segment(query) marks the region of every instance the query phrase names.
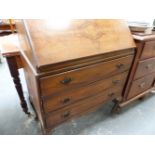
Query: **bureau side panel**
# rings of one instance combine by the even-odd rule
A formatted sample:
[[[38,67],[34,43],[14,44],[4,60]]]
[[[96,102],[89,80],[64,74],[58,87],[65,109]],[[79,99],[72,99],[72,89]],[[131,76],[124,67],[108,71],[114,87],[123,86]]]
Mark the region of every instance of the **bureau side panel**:
[[[41,125],[43,128],[44,129],[45,129],[44,118],[43,112],[42,110],[40,96],[39,85],[38,83],[39,79],[38,79],[39,77],[35,75],[25,60],[23,56],[22,59],[24,67],[24,71],[27,85],[29,93],[29,96],[35,111],[41,123]]]
[[[127,99],[127,97],[131,87],[131,85],[134,79],[135,74],[138,64],[142,49],[143,49],[143,44],[141,44],[141,43],[136,41],[136,44],[137,48],[135,50],[135,57],[134,57],[132,65],[130,70],[128,79],[124,90],[123,101],[124,103]]]

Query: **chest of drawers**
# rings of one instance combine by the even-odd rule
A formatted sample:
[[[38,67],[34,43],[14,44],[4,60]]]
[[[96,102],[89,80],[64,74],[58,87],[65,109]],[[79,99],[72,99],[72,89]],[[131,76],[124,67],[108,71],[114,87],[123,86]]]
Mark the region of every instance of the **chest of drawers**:
[[[153,89],[154,89],[155,75],[155,33],[151,34],[153,35],[141,36],[137,35],[133,35],[133,37],[135,40],[137,47],[136,53],[132,69],[131,68],[131,73],[126,87],[124,97],[123,102],[118,105],[121,107],[122,107],[126,105],[132,101],[136,99],[140,98],[144,95],[148,93]]]
[[[93,111],[109,101],[112,101],[117,99],[121,100],[123,92],[133,60],[135,52],[135,45],[127,25],[123,20],[73,20],[68,23],[68,27],[58,29],[52,26],[52,20],[17,20],[16,22],[20,43],[21,55],[24,67],[27,84],[31,101],[41,123],[42,128],[45,133],[49,131],[57,125],[74,117],[82,115],[88,112]]]

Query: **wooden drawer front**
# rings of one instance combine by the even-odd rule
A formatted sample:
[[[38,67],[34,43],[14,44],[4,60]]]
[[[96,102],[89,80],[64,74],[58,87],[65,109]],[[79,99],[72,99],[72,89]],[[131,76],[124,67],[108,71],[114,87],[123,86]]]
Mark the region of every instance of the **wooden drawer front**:
[[[149,41],[145,43],[143,51],[141,57],[141,59],[145,59],[153,57],[155,57],[155,41]]]
[[[144,76],[149,74],[150,73],[155,72],[155,58],[152,58],[144,61],[140,61],[140,62],[137,69],[134,79],[137,79]]]
[[[109,76],[114,75],[117,73],[121,73],[121,72],[129,70],[130,67],[132,62],[133,56],[134,55],[130,55],[125,57],[124,57],[111,61],[101,63],[80,69],[68,72],[54,76],[49,76],[41,79],[40,82],[41,86],[41,90],[42,96],[47,96],[53,94],[57,92],[64,91],[81,86],[83,86]]]
[[[91,97],[84,100],[79,101],[74,104],[71,105],[61,109],[53,112],[49,114],[46,116],[46,120],[47,126],[48,128],[53,127],[57,125],[62,122],[74,117],[75,116],[80,115],[84,113],[92,111],[96,109],[100,106],[104,104],[105,102],[106,101],[115,99],[117,97],[121,97],[122,88],[121,88],[117,86],[102,92],[97,95]]]
[[[143,92],[152,87],[154,82],[155,77],[155,73],[154,73],[152,74],[151,74],[140,79],[136,80],[132,83],[131,88],[128,95],[128,99],[129,99],[136,96],[137,95],[138,95]]]
[[[78,89],[74,89],[71,91],[63,92],[56,95],[55,95],[48,97],[43,98],[43,105],[45,113],[46,113],[50,112],[59,108],[61,108],[67,105],[69,105],[81,99],[83,99],[87,97],[92,96],[109,88],[114,86],[118,86],[122,88],[123,87],[126,80],[126,78],[128,74],[128,72],[124,72],[124,73],[111,77],[111,78],[96,82],[89,85],[85,87],[82,87]]]

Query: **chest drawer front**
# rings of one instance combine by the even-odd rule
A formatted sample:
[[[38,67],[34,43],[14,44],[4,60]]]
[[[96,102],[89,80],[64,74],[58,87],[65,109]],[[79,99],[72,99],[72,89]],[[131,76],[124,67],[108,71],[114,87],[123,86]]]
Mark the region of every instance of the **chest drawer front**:
[[[124,87],[124,83],[125,83],[128,72],[123,72],[125,73],[119,74],[117,75],[107,79],[95,82],[85,87],[81,87],[78,89],[74,89],[71,91],[63,92],[56,95],[55,95],[48,97],[43,98],[43,105],[45,113],[49,113],[50,112],[68,105],[70,105],[75,102],[82,99],[92,96],[101,92],[109,88],[114,86],[118,86],[122,88]]]
[[[150,89],[153,85],[155,77],[155,73],[154,73],[152,74],[151,74],[140,79],[136,80],[132,83],[131,88],[129,92],[127,100],[128,99],[129,99],[136,96],[145,91],[148,89]]]
[[[74,117],[75,116],[80,115],[84,113],[92,111],[96,109],[100,106],[104,104],[105,101],[112,100],[116,98],[116,97],[120,97],[121,91],[122,93],[122,88],[121,88],[117,86],[100,93],[98,94],[99,95],[93,96],[84,100],[82,100],[73,105],[69,106],[66,107],[51,113],[46,116],[46,123],[48,128],[54,127],[55,126],[69,119]]]
[[[141,57],[141,59],[147,59],[148,58],[155,57],[155,41],[149,41],[145,43]]]
[[[140,61],[140,62],[137,69],[134,79],[137,79],[144,76],[149,74],[150,73],[155,72],[155,58],[150,58],[152,59],[143,60],[145,61]]]
[[[101,79],[107,77],[129,70],[130,67],[132,62],[133,56],[134,55],[131,55],[124,57],[110,61],[101,63],[87,67],[76,70],[53,76],[49,76],[44,78],[41,78],[40,82],[41,88],[41,92],[42,96],[47,96],[61,91],[65,91],[71,89],[86,85]]]

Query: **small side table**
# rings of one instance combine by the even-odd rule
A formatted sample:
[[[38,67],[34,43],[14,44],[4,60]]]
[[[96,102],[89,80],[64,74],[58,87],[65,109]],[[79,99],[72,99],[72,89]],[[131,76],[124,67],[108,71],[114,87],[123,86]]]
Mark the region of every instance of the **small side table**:
[[[7,62],[10,72],[11,75],[13,79],[13,81],[15,85],[15,87],[17,91],[18,95],[20,99],[20,103],[22,108],[25,113],[29,115],[31,113],[28,110],[27,104],[25,99],[24,96],[22,87],[19,76],[19,72],[18,69],[23,68],[23,65],[21,59],[19,50],[15,43],[16,37],[18,36],[14,35],[11,35],[3,37],[0,39],[0,43],[2,52],[2,56],[6,58]]]

